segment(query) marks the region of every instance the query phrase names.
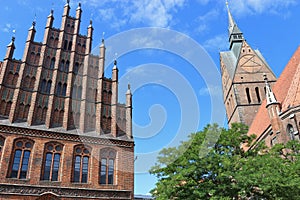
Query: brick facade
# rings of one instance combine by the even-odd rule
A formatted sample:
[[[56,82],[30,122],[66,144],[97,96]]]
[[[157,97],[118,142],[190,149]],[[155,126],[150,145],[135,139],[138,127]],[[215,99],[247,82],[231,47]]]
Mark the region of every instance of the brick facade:
[[[285,143],[290,140],[299,140],[300,125],[298,120],[300,116],[300,91],[299,87],[300,81],[300,47],[294,54],[284,70],[278,80],[259,51],[251,48],[244,38],[242,33],[235,22],[228,7],[229,27],[229,31],[230,51],[220,53],[220,61],[224,101],[229,125],[235,122],[241,122],[249,126],[249,130],[248,135],[256,135],[256,142],[261,141],[265,141],[266,145],[270,147],[277,143]],[[250,148],[255,148],[256,143],[252,143]],[[246,150],[249,148],[245,144],[244,149]]]
[[[81,15],[81,4],[77,8],[75,17],[69,16],[70,7],[68,2],[64,7],[61,28],[59,29],[52,27],[54,18],[52,10],[47,19],[43,42],[34,41],[35,31],[35,21],[29,30],[22,60],[12,59],[15,47],[13,37],[11,42],[7,47],[7,52],[4,59],[0,64],[0,142],[1,147],[0,176],[0,199],[7,199],[133,199],[134,172],[134,143],[132,135],[132,97],[129,86],[126,96],[126,104],[118,104],[118,70],[116,60],[111,79],[104,76],[105,56],[104,39],[100,48],[100,56],[91,55],[93,28],[91,21],[86,35],[79,35]],[[115,152],[114,157],[103,158],[101,152],[105,150]],[[51,143],[61,148],[47,152],[46,146]],[[43,178],[43,174],[48,173],[54,177],[54,181]],[[76,157],[77,147],[82,147],[84,153],[80,153]],[[80,181],[74,181],[80,172]]]

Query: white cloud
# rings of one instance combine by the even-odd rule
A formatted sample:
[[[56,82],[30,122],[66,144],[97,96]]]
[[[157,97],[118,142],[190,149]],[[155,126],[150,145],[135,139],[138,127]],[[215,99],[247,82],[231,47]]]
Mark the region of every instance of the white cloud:
[[[131,23],[135,24],[138,23],[142,23],[148,26],[163,27],[168,27],[173,19],[173,15],[178,9],[182,8],[185,4],[186,0],[134,0],[136,1],[126,0],[119,1],[117,0],[101,0],[103,1],[95,0],[82,0],[81,3],[92,7],[99,11],[100,18],[109,20],[112,27],[114,28],[123,26],[127,23]],[[73,7],[80,1],[71,1]]]
[[[298,3],[296,0],[235,0],[230,2],[230,7],[232,11],[240,15],[249,14],[260,14],[264,13],[279,14],[279,12],[282,14],[286,14],[280,11]]]
[[[219,16],[219,11],[215,9],[212,10],[203,15],[198,17],[196,20],[199,25],[198,26],[196,29],[196,31],[201,33],[205,32],[209,30],[209,22],[210,22],[215,19]]]
[[[1,28],[2,32],[4,32],[9,33],[11,30],[11,24],[7,23],[6,25],[5,23],[5,26]]]
[[[225,34],[220,34],[222,35],[218,35],[210,39],[206,40],[203,44],[203,46],[206,50],[211,51],[217,51],[228,49],[228,36]]]

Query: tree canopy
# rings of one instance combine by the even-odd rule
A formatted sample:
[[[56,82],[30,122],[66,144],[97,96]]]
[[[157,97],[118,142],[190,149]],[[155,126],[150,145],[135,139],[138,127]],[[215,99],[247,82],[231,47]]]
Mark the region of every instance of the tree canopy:
[[[300,145],[299,141],[291,141],[286,144],[278,144],[268,150],[263,144],[257,146],[254,150],[250,150],[246,152],[241,148],[241,144],[246,141],[250,142],[253,138],[247,136],[247,126],[240,124],[233,124],[231,129],[220,128],[216,125],[208,125],[202,131],[191,134],[188,141],[182,143],[176,148],[163,149],[158,156],[156,165],[149,172],[159,178],[156,187],[150,192],[155,196],[157,200],[174,199],[186,199],[188,200],[205,199],[300,199],[300,159],[299,155],[300,149]],[[220,138],[214,143],[207,142],[209,135],[216,132],[220,132]],[[200,152],[203,147],[203,143],[207,143],[207,153]]]

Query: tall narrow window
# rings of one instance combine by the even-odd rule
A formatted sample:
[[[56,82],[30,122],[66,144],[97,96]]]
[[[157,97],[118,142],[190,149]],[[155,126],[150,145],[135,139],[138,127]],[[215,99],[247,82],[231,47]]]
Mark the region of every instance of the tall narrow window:
[[[70,63],[67,59],[66,64],[64,70],[67,74],[69,70],[69,65]]]
[[[54,56],[51,60],[50,67],[50,69],[54,69],[55,62],[55,58]]]
[[[60,81],[57,86],[56,95],[60,95],[61,93],[61,91],[62,85]]]
[[[54,181],[58,181],[59,170],[60,164],[60,160],[63,147],[63,145],[55,142],[46,143],[44,152],[45,152],[43,164],[43,169],[41,179],[44,180]]]
[[[62,59],[59,66],[59,70],[62,71],[64,70],[65,62],[65,61],[66,60]]]
[[[288,124],[287,127],[287,132],[289,135],[291,140],[294,140],[295,139],[294,130],[293,126],[290,124]]]
[[[0,135],[0,157],[2,152],[2,151],[4,144],[5,138]]]
[[[29,140],[25,139],[19,139],[14,142],[13,151],[13,159],[11,164],[10,167],[9,177],[11,178],[26,179],[29,165],[29,160],[31,151],[33,146],[33,142]]]
[[[85,145],[77,145],[74,149],[74,154],[73,177],[73,182],[83,183],[87,183],[88,181],[88,177],[89,161],[91,149],[88,147],[83,146]]]
[[[66,39],[64,42],[64,48],[62,49],[67,50],[68,42]]]
[[[66,93],[67,85],[68,84],[64,83],[62,89],[61,95],[64,96],[66,96]]]
[[[114,149],[108,148],[104,148],[106,149],[101,149],[100,154],[101,158],[100,159],[100,176],[99,183],[102,184],[110,184],[110,185],[114,184],[114,172],[115,166],[116,152]]]
[[[246,88],[246,92],[247,98],[249,105],[251,102],[251,100],[249,88]]]
[[[47,87],[45,92],[48,94],[50,94],[51,86],[52,82],[50,79],[47,83]]]
[[[259,92],[259,88],[257,86],[255,89],[258,102],[259,103],[261,103],[260,93]]]

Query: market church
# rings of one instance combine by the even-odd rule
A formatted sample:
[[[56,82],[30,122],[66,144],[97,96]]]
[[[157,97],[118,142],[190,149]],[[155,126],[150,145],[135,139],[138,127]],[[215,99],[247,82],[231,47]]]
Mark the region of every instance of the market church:
[[[237,25],[227,4],[228,11],[229,25],[228,29],[229,33],[229,51],[220,53],[220,61],[223,92],[223,98],[229,126],[235,122],[240,122],[249,126],[249,130],[248,135],[256,134],[256,142],[265,141],[266,145],[270,147],[277,143],[285,143],[290,140],[299,140],[300,112],[300,46],[296,51],[277,80],[271,68],[262,55],[259,50],[254,50],[251,46],[245,39],[243,33]],[[248,148],[256,148],[252,145]]]

